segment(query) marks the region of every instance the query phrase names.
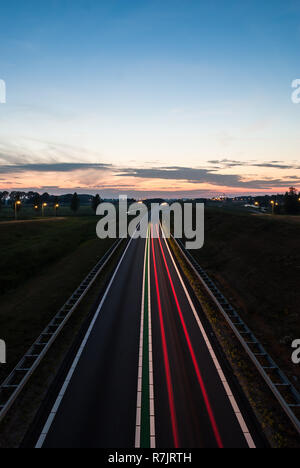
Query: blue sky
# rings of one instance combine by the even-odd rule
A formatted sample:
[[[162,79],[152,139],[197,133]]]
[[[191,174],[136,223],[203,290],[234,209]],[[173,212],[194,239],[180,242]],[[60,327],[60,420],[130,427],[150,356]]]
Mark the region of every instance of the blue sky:
[[[1,2],[0,59],[0,78],[7,82],[7,103],[0,106],[0,184],[4,188],[34,188],[56,192],[75,189],[116,195],[119,191],[146,195],[159,192],[188,194],[225,192],[238,193],[281,190],[292,184],[300,187],[300,172],[298,166],[300,107],[291,102],[291,81],[300,77],[300,3],[296,1],[221,1],[179,0],[33,1]]]

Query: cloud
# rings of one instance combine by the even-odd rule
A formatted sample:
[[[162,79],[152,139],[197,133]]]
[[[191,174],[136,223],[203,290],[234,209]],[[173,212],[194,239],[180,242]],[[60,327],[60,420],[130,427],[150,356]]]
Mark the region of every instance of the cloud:
[[[248,180],[237,174],[220,174],[210,170],[184,167],[164,167],[166,168],[132,169],[128,169],[119,174],[124,177],[128,177],[129,176],[138,178],[151,179],[179,180],[191,183],[204,183],[223,187],[238,188],[261,189],[267,190],[276,187],[285,187],[289,185],[295,184],[295,182],[300,183],[300,178],[291,180],[285,179],[275,179],[269,178],[253,180]]]
[[[254,167],[273,168],[285,170],[294,170],[292,169],[300,170],[300,166],[295,165],[291,164],[291,165],[286,164],[270,163],[262,163],[258,164],[253,164]]]
[[[0,174],[22,173],[27,172],[61,172],[65,173],[72,172],[80,170],[111,170],[113,166],[109,164],[94,163],[51,163],[49,164],[43,163],[39,164],[9,165],[0,165]]]
[[[256,178],[245,177],[238,174],[224,174],[220,173],[220,167],[209,169],[174,166],[169,167],[135,168],[119,168],[110,164],[100,163],[82,163],[56,162],[54,163],[35,163],[8,165],[0,165],[0,175],[4,175],[14,174],[14,180],[19,177],[15,174],[38,173],[44,173],[69,174],[74,183],[88,187],[92,187],[98,184],[99,180],[99,174],[107,173],[114,174],[114,176],[150,180],[152,179],[174,181],[180,181],[192,184],[207,184],[214,186],[232,188],[269,190],[273,188],[287,187],[291,185],[300,184],[300,177],[294,175],[287,178],[276,178],[268,177],[256,179]],[[283,169],[291,168],[295,169],[295,165],[279,165],[271,163],[258,163],[251,166],[270,168],[274,166]],[[224,163],[229,165],[225,167],[233,167],[245,164],[236,161],[222,160],[217,164]],[[76,180],[70,174],[77,173]],[[213,165],[213,160],[209,162]],[[120,188],[123,184],[119,184]]]
[[[30,138],[19,138],[13,143],[4,139],[0,143],[0,165],[12,165],[21,166],[29,164],[45,164],[64,163],[68,162],[73,163],[80,163],[84,160],[90,163],[101,160],[101,155],[97,152],[92,151],[86,148],[82,148],[63,143],[57,143]]]
[[[222,159],[220,160],[213,160],[207,161],[213,165],[217,165],[222,168],[245,167],[253,167],[272,168],[284,170],[300,170],[300,166],[296,164],[290,164],[282,163],[282,161],[269,161],[260,163],[256,161],[239,161],[227,159]]]
[[[235,167],[248,165],[247,163],[239,161],[226,159],[221,159],[223,160],[211,160],[207,162],[213,165],[216,165],[223,168],[230,168]]]

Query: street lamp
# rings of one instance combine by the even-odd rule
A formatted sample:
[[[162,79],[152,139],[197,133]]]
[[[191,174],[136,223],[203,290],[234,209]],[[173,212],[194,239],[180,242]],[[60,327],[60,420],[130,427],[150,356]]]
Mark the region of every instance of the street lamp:
[[[274,215],[275,201],[273,200],[271,201],[272,209],[272,214]]]
[[[57,216],[57,211],[60,205],[58,204],[59,203],[55,204],[55,216]]]
[[[44,216],[44,210],[47,206],[47,203],[43,203],[42,206],[42,216]]]
[[[17,215],[18,211],[18,207],[21,205],[21,201],[20,200],[16,200],[18,201],[15,201],[15,218],[17,221],[18,217],[18,213]]]

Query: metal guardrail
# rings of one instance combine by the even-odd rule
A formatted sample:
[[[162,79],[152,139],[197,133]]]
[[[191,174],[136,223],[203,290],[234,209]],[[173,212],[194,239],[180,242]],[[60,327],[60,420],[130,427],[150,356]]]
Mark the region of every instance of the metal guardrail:
[[[185,248],[182,242],[171,236],[181,251],[184,257],[216,305],[230,327],[260,374],[276,398],[282,408],[300,436],[300,421],[293,410],[300,407],[300,394],[292,384],[287,377],[277,365],[237,312],[228,301],[205,271]]]
[[[2,421],[20,393],[50,348],[62,330],[103,269],[112,257],[124,239],[121,239],[116,241],[90,272],[68,300],[59,311],[10,374],[5,380],[0,387],[0,421]]]

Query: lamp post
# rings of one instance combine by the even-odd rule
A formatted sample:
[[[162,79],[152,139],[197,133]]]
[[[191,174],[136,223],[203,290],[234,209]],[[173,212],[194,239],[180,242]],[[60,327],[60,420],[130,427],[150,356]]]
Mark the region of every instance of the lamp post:
[[[60,205],[57,203],[55,205],[55,215],[57,218],[57,211]]]
[[[14,205],[15,211],[15,218],[17,221],[18,217],[18,208],[21,204],[21,202],[22,201],[19,200],[15,201],[15,207]]]
[[[272,209],[272,215],[274,215],[275,201],[273,200],[271,201]]]
[[[44,210],[47,206],[47,203],[43,203],[42,206],[42,215],[44,218]]]

